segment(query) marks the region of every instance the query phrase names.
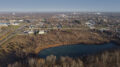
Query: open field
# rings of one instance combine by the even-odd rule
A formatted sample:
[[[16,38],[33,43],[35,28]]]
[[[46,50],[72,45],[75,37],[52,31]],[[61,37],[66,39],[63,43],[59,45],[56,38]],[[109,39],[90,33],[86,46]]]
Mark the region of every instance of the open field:
[[[79,43],[86,44],[98,44],[98,45],[102,43],[106,43],[110,42],[114,40],[119,41],[117,38],[111,37],[111,35],[108,36],[107,33],[101,33],[96,31],[84,30],[52,30],[50,31],[46,34],[42,35],[18,35],[14,37],[14,38],[4,45],[0,47],[0,60],[1,58],[0,63],[8,62],[5,65],[15,61],[21,58],[25,58],[29,56],[37,55],[40,50],[47,48],[58,46],[72,44],[81,44]],[[12,59],[13,58],[15,59]]]

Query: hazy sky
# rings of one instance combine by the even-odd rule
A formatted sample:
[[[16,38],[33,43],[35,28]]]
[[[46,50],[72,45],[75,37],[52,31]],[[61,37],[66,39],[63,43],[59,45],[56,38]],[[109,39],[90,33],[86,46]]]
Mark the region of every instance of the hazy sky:
[[[32,11],[30,12],[35,11],[101,11],[99,12],[103,11],[102,12],[106,11],[113,12],[120,12],[120,0],[0,0],[0,11]]]

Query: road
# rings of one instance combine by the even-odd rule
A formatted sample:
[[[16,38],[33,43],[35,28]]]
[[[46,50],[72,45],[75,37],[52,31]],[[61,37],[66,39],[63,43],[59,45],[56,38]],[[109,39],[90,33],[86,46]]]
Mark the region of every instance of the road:
[[[18,33],[22,31],[25,27],[25,26],[29,26],[35,23],[33,22],[32,22],[28,24],[21,25],[21,27],[20,27],[13,32],[11,33],[5,38],[1,40],[0,41],[0,45],[4,44],[6,42],[11,38],[17,34]]]
[[[0,45],[2,45],[3,44],[15,35],[20,31],[23,29],[24,29],[25,25],[24,25],[20,27],[13,32],[11,33],[5,38],[1,40],[0,41]]]
[[[43,30],[41,29],[46,30],[54,30],[58,29],[65,30],[73,29],[76,30],[80,30],[84,28],[31,28],[34,29]]]

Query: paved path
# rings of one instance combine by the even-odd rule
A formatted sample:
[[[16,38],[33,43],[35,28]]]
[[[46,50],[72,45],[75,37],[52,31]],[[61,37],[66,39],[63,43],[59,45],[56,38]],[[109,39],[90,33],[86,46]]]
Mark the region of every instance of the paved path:
[[[0,45],[1,45],[14,36],[20,31],[24,28],[25,24],[24,26],[22,26],[15,30],[15,31],[11,33],[5,38],[1,40],[0,41]]]

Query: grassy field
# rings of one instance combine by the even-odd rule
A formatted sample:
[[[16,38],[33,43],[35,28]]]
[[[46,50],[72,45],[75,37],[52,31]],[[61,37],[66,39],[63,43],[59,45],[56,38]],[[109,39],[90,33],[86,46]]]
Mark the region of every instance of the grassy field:
[[[2,66],[6,66],[6,65],[16,61],[16,60],[23,59],[32,55],[32,56],[37,54],[40,50],[51,47],[59,46],[63,45],[76,44],[84,43],[82,44],[98,44],[105,43],[109,42],[114,39],[115,41],[115,38],[110,37],[106,34],[108,33],[101,33],[96,31],[86,30],[50,30],[52,31],[48,31],[47,34],[41,35],[18,35],[9,40],[8,42],[1,46],[0,47],[0,63],[4,65]],[[15,59],[12,59],[13,58]]]

